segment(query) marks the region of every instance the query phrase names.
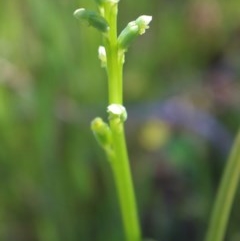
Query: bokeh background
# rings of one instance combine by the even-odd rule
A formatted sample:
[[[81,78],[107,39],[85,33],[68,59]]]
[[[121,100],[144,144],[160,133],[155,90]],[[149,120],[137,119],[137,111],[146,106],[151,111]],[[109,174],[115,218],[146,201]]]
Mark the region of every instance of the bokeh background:
[[[95,141],[89,127],[90,122],[96,115],[106,119],[107,93],[107,84],[105,72],[100,66],[97,56],[97,50],[101,40],[100,34],[92,28],[78,22],[72,15],[75,9],[81,7],[96,9],[95,1],[85,0],[0,0],[0,241],[123,241],[124,239],[117,200],[112,175],[104,154]],[[126,126],[127,139],[142,228],[144,236],[159,241],[199,241],[203,239],[217,186],[232,143],[240,122],[240,0],[183,0],[121,0],[119,6],[119,29],[142,14],[153,15],[153,21],[150,30],[133,44],[127,53],[124,74],[124,97],[129,116]],[[231,241],[240,241],[239,192],[233,207],[226,240]]]

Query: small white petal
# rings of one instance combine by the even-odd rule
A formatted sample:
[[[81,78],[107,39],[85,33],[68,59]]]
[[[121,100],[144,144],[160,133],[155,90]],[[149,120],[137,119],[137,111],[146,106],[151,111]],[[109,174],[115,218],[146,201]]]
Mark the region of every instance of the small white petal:
[[[104,67],[106,67],[107,63],[106,51],[104,46],[99,46],[98,51],[98,56],[101,62],[101,66]]]
[[[111,113],[115,115],[119,115],[119,116],[125,113],[126,111],[125,107],[119,104],[112,104],[108,106],[107,110],[110,114]]]
[[[98,50],[99,56],[104,57],[106,57],[106,51],[104,46],[99,46]]]
[[[152,16],[144,15],[141,16],[136,19],[136,24],[138,25],[139,29],[139,34],[141,35],[146,32],[144,31],[149,28],[149,24],[152,20]]]
[[[152,16],[145,15],[141,15],[143,16],[140,16],[141,20],[146,24],[144,25],[149,25],[149,24],[152,20]]]
[[[78,8],[80,9],[76,9],[73,14],[75,16],[81,16],[84,11],[85,13],[85,8]]]

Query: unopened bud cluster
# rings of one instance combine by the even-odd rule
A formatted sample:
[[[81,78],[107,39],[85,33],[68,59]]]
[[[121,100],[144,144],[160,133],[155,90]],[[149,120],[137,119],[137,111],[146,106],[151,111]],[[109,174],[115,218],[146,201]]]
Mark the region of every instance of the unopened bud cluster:
[[[139,17],[134,21],[129,22],[125,28],[124,28],[116,40],[115,30],[111,31],[111,26],[108,25],[111,23],[111,17],[109,17],[109,11],[113,11],[117,12],[117,3],[121,0],[95,0],[99,8],[99,13],[94,11],[87,10],[83,8],[79,8],[74,12],[74,16],[78,19],[86,22],[91,26],[98,30],[103,34],[105,41],[106,46],[100,46],[98,50],[98,56],[101,62],[101,66],[107,68],[107,72],[111,66],[111,61],[108,62],[107,56],[112,56],[107,43],[111,42],[113,37],[114,47],[114,54],[117,49],[117,54],[113,57],[118,58],[118,64],[124,64],[124,54],[134,39],[138,36],[144,34],[149,27],[149,23],[151,22],[152,18],[151,16],[143,15]],[[122,123],[127,120],[127,113],[125,107],[117,103],[113,103],[107,107],[107,110],[110,123],[110,126],[98,117],[93,120],[91,124],[91,128],[99,144],[105,149],[108,154],[112,155],[113,151],[112,139],[113,131],[120,131],[123,127]],[[108,23],[107,18],[109,21]]]
[[[148,29],[153,16],[143,15],[139,17],[134,21],[129,22],[127,26],[123,30],[120,34],[118,38],[118,44],[119,50],[121,50],[126,51],[129,46],[134,39],[138,36],[144,34],[147,28]],[[74,15],[77,19],[87,21],[90,26],[92,26],[103,33],[106,34],[109,32],[110,28],[108,21],[104,18],[104,14],[84,9],[85,8],[80,8],[80,9],[75,10]],[[114,4],[118,3],[120,1],[118,0],[95,0],[100,7],[107,3]],[[103,60],[103,49],[102,46],[99,50],[100,55],[99,56],[102,62],[102,63],[107,61]]]

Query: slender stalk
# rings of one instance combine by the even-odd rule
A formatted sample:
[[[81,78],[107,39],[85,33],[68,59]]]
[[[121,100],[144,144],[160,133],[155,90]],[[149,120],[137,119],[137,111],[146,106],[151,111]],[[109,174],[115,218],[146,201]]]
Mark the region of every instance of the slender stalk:
[[[109,114],[109,123],[105,123],[100,117],[95,118],[91,123],[91,127],[96,138],[101,147],[105,150],[108,159],[111,165],[118,195],[122,216],[123,224],[126,236],[126,241],[141,241],[141,235],[138,218],[134,191],[128,156],[126,145],[124,127],[124,122],[128,116],[125,108],[122,104],[123,100],[123,84],[122,75],[124,59],[124,54],[132,41],[138,36],[143,34],[149,28],[149,24],[152,20],[152,16],[143,15],[139,17],[134,21],[129,22],[127,26],[122,31],[117,37],[117,24],[118,0],[95,0],[99,8],[99,13],[81,8],[74,11],[74,16],[80,20],[86,21],[92,26],[101,32],[104,38],[104,46],[99,46],[99,57],[101,61],[102,67],[106,67],[108,78],[108,82],[109,104],[107,110]]]
[[[115,158],[112,164],[112,168],[114,177],[119,199],[122,214],[122,218],[126,237],[126,240],[131,241],[141,241],[141,236],[139,227],[137,211],[135,198],[133,184],[131,175],[126,146],[123,126],[121,127],[122,131],[118,132],[119,126],[116,131],[115,129],[114,123],[111,127],[113,134],[113,138],[115,150]]]
[[[209,228],[206,237],[205,241],[223,241],[225,235],[231,209],[239,180],[240,172],[240,131],[239,131],[227,162],[219,188],[214,206],[210,220]]]
[[[123,123],[117,123],[110,120],[110,126],[112,133],[112,137],[114,156],[108,156],[109,159],[112,166],[113,174],[118,194],[122,216],[123,224],[127,241],[140,241],[141,237],[138,218],[135,198],[133,185],[129,163],[126,145]],[[122,104],[122,66],[123,64],[119,55],[117,40],[117,5],[105,4],[105,17],[108,21],[110,28],[108,36],[104,41],[107,57],[107,67],[109,90],[109,104]]]
[[[107,68],[108,78],[109,92],[108,90],[109,96],[109,104],[115,103],[118,104],[122,104],[122,64],[119,60],[118,52],[117,33],[117,18],[118,6],[117,4],[113,5],[109,4],[105,4],[105,16],[109,23],[110,27],[109,33],[105,40],[104,39],[107,58]]]

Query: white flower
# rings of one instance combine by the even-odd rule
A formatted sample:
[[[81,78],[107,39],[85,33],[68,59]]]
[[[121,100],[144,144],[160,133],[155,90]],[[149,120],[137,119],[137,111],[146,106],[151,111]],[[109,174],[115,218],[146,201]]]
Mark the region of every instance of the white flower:
[[[140,17],[136,19],[136,24],[138,25],[139,29],[139,34],[141,35],[145,33],[145,30],[149,28],[149,24],[152,20],[152,16],[144,15],[140,16]]]
[[[126,111],[125,107],[119,104],[112,104],[108,106],[107,110],[108,112],[113,114],[116,115],[120,115]]]
[[[118,119],[122,121],[125,121],[127,118],[127,114],[126,110],[124,106],[120,104],[112,104],[107,107],[107,111],[109,114],[109,118],[112,119]]]
[[[98,51],[98,56],[101,62],[101,66],[104,67],[106,67],[107,63],[106,51],[104,46],[99,46]]]

